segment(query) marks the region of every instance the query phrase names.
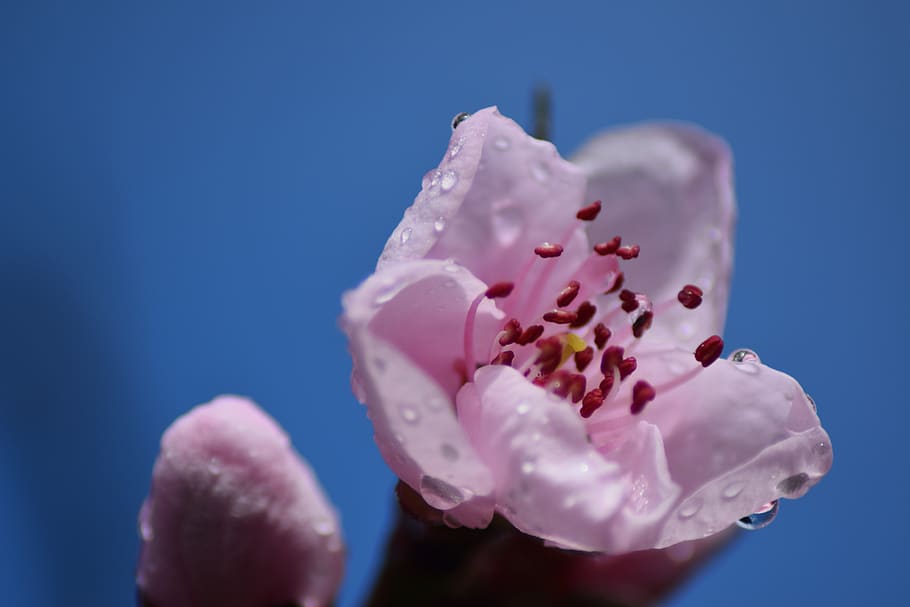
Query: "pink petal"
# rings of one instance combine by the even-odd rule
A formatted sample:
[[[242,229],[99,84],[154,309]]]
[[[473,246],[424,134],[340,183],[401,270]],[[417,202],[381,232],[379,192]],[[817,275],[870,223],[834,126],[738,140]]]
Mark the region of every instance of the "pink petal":
[[[287,436],[274,421],[246,399],[225,395],[178,418],[162,436],[161,452],[155,464],[150,494],[140,512],[140,528],[143,541],[136,582],[147,605],[175,607],[206,605],[233,607],[295,603],[316,607],[330,604],[340,583],[343,566],[343,549],[337,514],[326,499],[310,467],[292,450]]]
[[[461,123],[453,133],[449,148],[436,172],[424,181],[424,187],[389,240],[379,262],[379,267],[390,261],[423,257],[455,260],[488,284],[517,279],[527,264],[535,261],[534,248],[546,242],[566,245],[569,240],[576,241],[557,266],[563,274],[551,280],[556,294],[568,279],[568,275],[587,253],[586,243],[574,236],[581,226],[574,214],[582,204],[585,185],[584,176],[577,168],[560,158],[552,144],[529,137],[515,122],[502,116],[495,108],[485,108]],[[533,282],[544,262],[540,261],[528,277]],[[577,258],[573,263],[565,263],[567,256]]]
[[[454,394],[462,382],[453,363],[463,358],[464,323],[471,301],[487,287],[462,267],[433,259],[389,264],[344,298],[345,314],[343,318],[360,387],[374,427],[376,441],[386,462],[403,481],[422,494],[429,505],[449,512],[451,523],[474,527],[486,526],[493,515],[492,479],[484,463],[477,456],[454,415]],[[480,305],[475,329],[477,361],[488,362],[488,347],[505,319],[489,300]]]
[[[459,417],[477,451],[489,466],[496,484],[497,510],[519,529],[563,547],[588,550],[603,549],[611,543],[611,521],[618,513],[628,495],[628,487],[618,466],[602,458],[588,442],[582,420],[570,405],[533,384],[511,367],[485,367],[477,371],[474,383],[464,385],[457,398]]]
[[[696,127],[676,124],[634,126],[602,134],[585,143],[572,159],[588,176],[587,198],[603,200],[603,210],[588,230],[593,242],[602,242],[621,234],[624,244],[640,244],[641,257],[623,264],[629,289],[647,293],[659,308],[649,338],[694,348],[705,336],[722,332],[725,317],[733,253],[732,243],[735,206],[732,188],[732,162],[729,150],[722,140]],[[705,290],[704,302],[696,311],[688,310],[675,301],[680,288],[691,283]]]
[[[678,386],[662,390],[661,385],[693,368],[692,354],[684,350],[638,352],[639,369],[635,374],[648,379],[657,387],[657,397],[644,408],[639,420],[653,425],[660,430],[671,479],[682,489],[676,507],[658,524],[660,528],[654,542],[641,548],[662,547],[712,534],[774,499],[800,497],[828,471],[832,463],[831,443],[803,390],[791,377],[758,363],[719,360]],[[638,462],[608,451],[604,455],[625,468]],[[627,398],[629,387],[620,392],[620,400]],[[588,428],[596,428],[599,422],[593,417]]]

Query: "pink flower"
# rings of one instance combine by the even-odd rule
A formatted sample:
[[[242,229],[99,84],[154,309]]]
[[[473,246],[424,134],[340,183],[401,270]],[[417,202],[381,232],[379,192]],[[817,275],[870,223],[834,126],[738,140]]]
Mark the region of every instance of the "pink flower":
[[[292,450],[287,436],[275,422],[247,399],[224,395],[179,417],[162,436],[161,452],[155,464],[150,495],[141,508],[139,525],[143,543],[136,580],[143,604],[152,607],[174,607],[208,605],[224,607],[274,606],[290,604],[312,607],[328,606],[341,581],[344,555],[337,515],[324,495],[310,467]]]
[[[694,128],[678,126],[643,126],[598,137],[582,149],[574,166],[560,158],[552,144],[530,138],[513,122],[489,107],[458,124],[440,166],[423,177],[423,188],[386,245],[374,274],[344,298],[344,322],[354,362],[353,387],[373,422],[377,444],[388,465],[451,525],[484,527],[498,511],[517,528],[560,547],[614,553],[662,547],[711,535],[778,498],[801,496],[827,472],[832,462],[831,446],[809,398],[793,379],[760,363],[754,352],[737,351],[728,359],[719,359],[732,255],[731,235],[734,213],[729,152],[719,140]]]

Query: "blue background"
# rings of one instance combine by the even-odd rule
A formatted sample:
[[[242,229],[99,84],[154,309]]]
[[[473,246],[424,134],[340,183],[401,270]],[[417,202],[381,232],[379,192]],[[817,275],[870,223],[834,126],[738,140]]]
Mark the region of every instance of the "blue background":
[[[816,400],[837,452],[831,475],[801,501],[784,503],[776,523],[741,540],[675,597],[674,605],[893,604],[906,561],[908,402],[898,386],[907,364],[907,143],[910,139],[907,10],[898,2],[675,2],[519,3],[506,7],[463,1],[455,3],[192,3],[5,3],[0,12],[0,536],[0,594],[7,605],[131,605],[137,540],[135,515],[145,494],[160,434],[177,414],[222,392],[250,394],[283,424],[315,467],[342,515],[351,555],[341,605],[354,605],[367,587],[391,513],[393,478],[378,456],[364,411],[349,393],[346,343],[337,328],[340,294],[366,277],[392,228],[446,148],[452,114],[493,104],[527,126],[532,84],[546,80],[554,89],[554,141],[566,155],[602,126],[656,117],[696,121],[728,138],[736,152],[740,223],[727,344],[755,348],[765,361],[796,376]]]

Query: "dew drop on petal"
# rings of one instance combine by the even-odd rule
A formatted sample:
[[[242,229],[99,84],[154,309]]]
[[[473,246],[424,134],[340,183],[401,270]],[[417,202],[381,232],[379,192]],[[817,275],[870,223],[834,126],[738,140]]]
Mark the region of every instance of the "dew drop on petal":
[[[523,415],[529,412],[531,407],[528,402],[522,402],[517,405],[516,410],[519,415]]]
[[[807,394],[805,394],[805,396],[809,403],[813,411],[817,414],[817,406],[813,398]]]
[[[402,418],[408,423],[413,425],[417,423],[420,419],[420,415],[418,411],[411,405],[406,403],[402,403],[399,407],[399,412]]]
[[[465,141],[465,137],[459,137],[453,144],[450,150],[449,155],[450,158],[455,158],[463,147]]]
[[[678,512],[678,516],[682,519],[689,519],[699,512],[702,506],[702,500],[698,498],[690,500],[681,506]]]
[[[737,525],[742,528],[748,530],[756,530],[765,527],[771,523],[777,515],[779,508],[779,503],[777,499],[764,505],[756,512],[742,518],[737,521]]]
[[[805,487],[809,480],[809,475],[803,472],[784,479],[778,483],[777,488],[778,491],[785,495],[793,495],[798,493]]]
[[[494,139],[493,144],[496,149],[502,151],[508,150],[511,144],[508,138],[499,136]]]
[[[728,500],[736,498],[743,490],[747,484],[745,481],[734,481],[728,485],[723,489],[722,494],[723,498]]]
[[[754,351],[747,349],[738,349],[729,356],[729,360],[739,363],[746,362],[760,363],[760,358]]]
[[[452,118],[451,127],[453,131],[465,120],[470,117],[470,113],[464,112],[460,112]]]
[[[446,400],[440,397],[433,396],[427,399],[425,405],[428,410],[435,411],[443,410],[446,405]]]
[[[333,534],[335,530],[335,524],[331,518],[322,516],[316,519],[313,523],[314,530],[321,536],[327,536]]]
[[[400,236],[400,240],[401,244],[406,244],[409,240],[412,234],[413,230],[410,226],[401,231]]]
[[[207,463],[206,467],[210,474],[215,476],[219,475],[222,471],[222,464],[220,460],[216,457],[212,457]]]
[[[457,181],[457,177],[454,171],[450,170],[446,170],[443,174],[441,179],[440,186],[443,191],[448,191],[452,189],[455,185]]]
[[[535,464],[531,461],[526,461],[521,464],[521,469],[522,473],[527,474],[532,474],[535,469]]]
[[[550,170],[548,166],[540,162],[535,162],[537,163],[532,164],[530,170],[532,176],[538,181],[542,183],[546,181],[550,175]]]
[[[142,539],[146,542],[150,542],[154,540],[154,530],[151,524],[147,519],[147,517],[141,517],[139,528]]]
[[[425,501],[432,507],[443,510],[451,509],[464,501],[464,494],[456,487],[440,479],[427,475],[421,476],[419,487],[420,492]]]
[[[492,221],[494,229],[494,235],[500,245],[506,247],[510,246],[518,239],[522,232],[524,227],[523,225],[522,214],[518,209],[510,206],[505,206],[494,210]]]
[[[457,461],[459,457],[459,453],[457,449],[453,446],[447,443],[443,443],[440,449],[441,455],[447,460],[451,462]]]
[[[441,232],[445,229],[446,223],[446,218],[439,216],[434,222],[434,230],[437,234]]]

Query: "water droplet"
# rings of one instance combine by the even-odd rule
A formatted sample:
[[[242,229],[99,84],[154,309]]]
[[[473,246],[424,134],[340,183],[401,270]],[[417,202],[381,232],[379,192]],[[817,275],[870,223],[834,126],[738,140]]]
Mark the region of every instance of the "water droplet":
[[[729,360],[739,363],[747,362],[760,363],[760,358],[754,351],[747,349],[738,349],[729,356]]]
[[[423,176],[422,181],[422,188],[427,189],[432,188],[437,186],[441,177],[441,170],[437,168],[429,171]]]
[[[317,534],[324,536],[332,535],[335,530],[335,526],[334,522],[331,518],[323,516],[324,517],[318,517],[313,523],[313,527]]]
[[[526,461],[521,464],[521,469],[522,473],[526,474],[530,474],[534,472],[535,468],[534,462],[530,461]]]
[[[140,517],[140,522],[139,527],[141,538],[146,542],[150,542],[154,540],[154,530],[150,522],[143,511],[143,516]]]
[[[407,423],[411,424],[415,424],[419,421],[420,417],[419,412],[415,408],[410,405],[406,403],[402,403],[399,407],[399,412],[401,416]]]
[[[756,512],[742,518],[737,521],[737,525],[742,528],[748,530],[756,530],[765,527],[771,523],[777,515],[779,508],[778,499],[764,505]]]
[[[401,231],[400,236],[400,240],[401,244],[406,244],[409,240],[411,236],[413,231],[411,227],[407,227]]]
[[[421,495],[428,504],[433,507],[442,510],[447,510],[452,508],[464,501],[464,494],[456,487],[440,479],[427,475],[421,477],[419,488]]]
[[[746,481],[735,481],[730,484],[723,489],[722,495],[724,499],[733,499],[737,497],[743,490],[746,487],[747,483]]]
[[[812,446],[813,454],[818,457],[822,457],[827,456],[830,451],[830,447],[828,443],[823,441],[821,441]]]
[[[447,443],[441,444],[440,450],[443,457],[449,461],[453,462],[457,461],[459,457],[459,453],[457,449],[453,446]]]
[[[434,231],[438,233],[442,232],[445,228],[446,224],[446,218],[440,216],[435,220],[434,225]]]
[[[441,181],[441,189],[444,191],[448,191],[452,189],[455,185],[457,181],[457,177],[454,171],[448,170],[443,173]]]
[[[805,395],[805,396],[809,403],[813,411],[813,412],[817,414],[817,406],[814,400],[810,395],[806,394]]]
[[[460,112],[453,117],[451,122],[451,126],[453,131],[465,120],[470,117],[470,113],[464,112]]]
[[[785,495],[793,495],[799,492],[805,487],[809,480],[808,474],[804,473],[798,473],[800,474],[793,475],[779,482],[776,489]]]
[[[510,206],[495,209],[492,219],[494,230],[494,234],[499,244],[505,247],[511,246],[519,237],[523,230],[523,216],[520,210]]]
[[[545,182],[549,178],[550,174],[550,170],[548,166],[540,162],[535,162],[537,163],[532,164],[530,170],[531,174],[537,181],[541,182]]]
[[[574,496],[568,495],[570,496],[565,497],[562,504],[564,508],[568,509],[572,508],[576,505],[577,501]]]
[[[427,409],[433,411],[439,411],[445,408],[447,401],[443,398],[435,396],[427,399],[425,404]]]
[[[702,500],[698,498],[694,498],[681,506],[678,512],[678,516],[682,519],[688,519],[694,516],[702,507]]]
[[[523,415],[529,412],[532,406],[527,402],[522,402],[517,405],[516,410],[519,415]]]
[[[579,464],[578,469],[580,473],[584,474],[588,472],[589,472],[590,468],[589,464],[585,462],[583,462]]]
[[[507,150],[511,146],[509,139],[501,136],[497,136],[494,140],[493,144],[495,148],[501,151]]]
[[[465,137],[459,137],[452,145],[449,154],[449,158],[455,158],[463,147],[465,141]]]
[[[210,474],[217,476],[222,472],[222,464],[220,460],[216,457],[212,457],[207,463],[207,469]]]

